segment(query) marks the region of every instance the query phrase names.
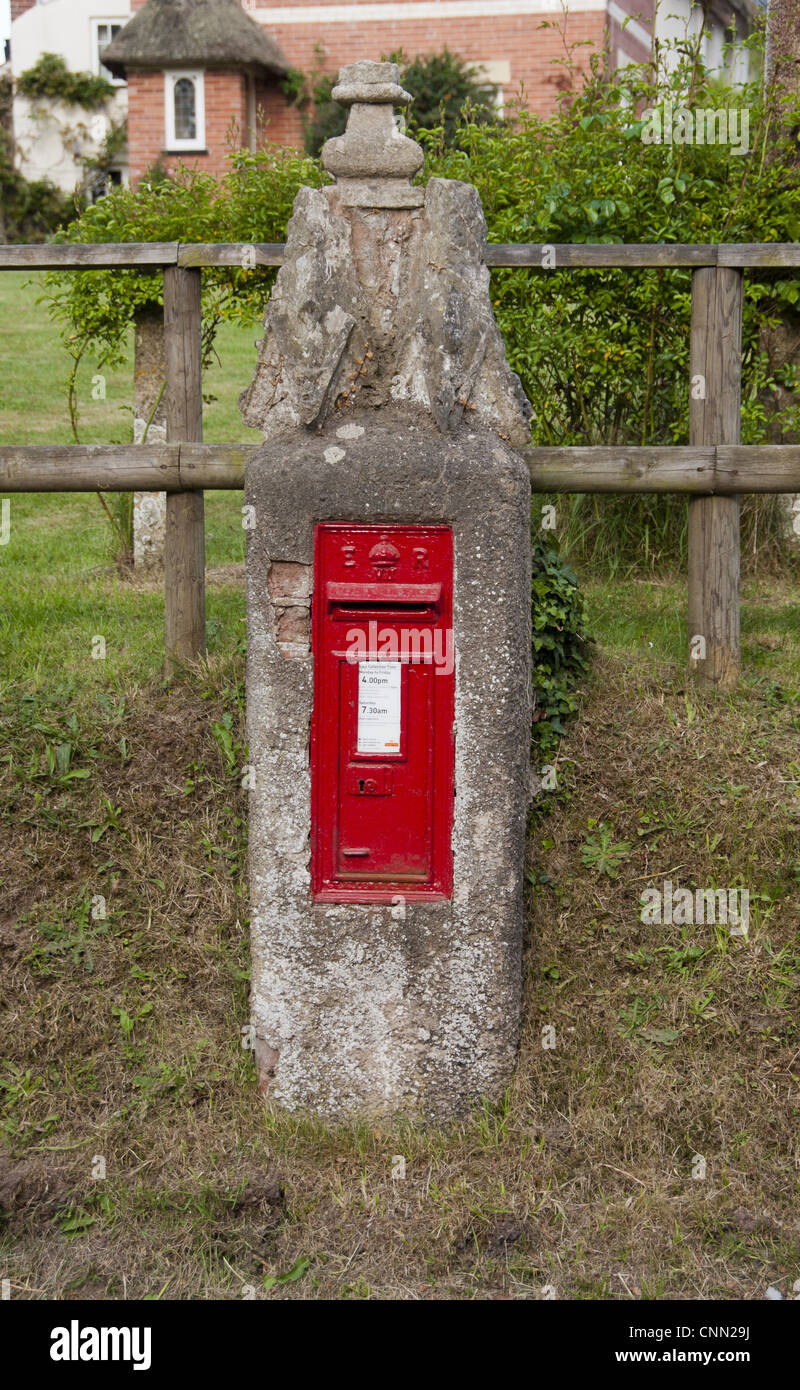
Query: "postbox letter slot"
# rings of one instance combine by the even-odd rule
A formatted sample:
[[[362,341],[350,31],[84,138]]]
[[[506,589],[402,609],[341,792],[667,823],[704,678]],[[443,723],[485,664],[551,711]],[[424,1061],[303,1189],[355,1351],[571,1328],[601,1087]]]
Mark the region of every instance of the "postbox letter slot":
[[[425,585],[394,583],[378,583],[348,584],[329,581],[326,586],[326,595],[329,607],[336,605],[356,606],[360,608],[370,607],[376,604],[403,607],[410,605],[439,605],[442,597],[442,584]]]

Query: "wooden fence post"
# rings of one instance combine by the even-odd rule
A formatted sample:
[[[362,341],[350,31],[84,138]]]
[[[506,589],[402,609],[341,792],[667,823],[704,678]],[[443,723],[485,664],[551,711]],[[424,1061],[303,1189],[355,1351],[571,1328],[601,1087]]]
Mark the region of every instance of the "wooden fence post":
[[[740,497],[709,496],[690,499],[688,517],[688,608],[690,669],[700,681],[724,690],[735,687],[740,669]],[[690,444],[704,446],[740,443],[741,357],[743,278],[741,270],[726,267],[706,267],[693,270],[690,363]]]
[[[202,656],[205,650],[205,591],[204,496],[202,491],[171,492],[167,497],[165,552],[165,669],[169,676],[178,664]],[[164,271],[164,308],[167,441],[196,443],[202,440],[201,334],[201,270],[167,266]]]

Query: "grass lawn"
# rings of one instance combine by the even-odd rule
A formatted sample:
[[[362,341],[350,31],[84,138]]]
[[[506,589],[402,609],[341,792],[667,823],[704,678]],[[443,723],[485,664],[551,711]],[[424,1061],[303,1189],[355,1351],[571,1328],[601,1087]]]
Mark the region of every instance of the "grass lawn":
[[[70,359],[60,343],[60,328],[51,322],[44,304],[38,302],[44,293],[43,277],[24,272],[0,272],[0,349],[3,368],[3,389],[0,398],[0,439],[7,444],[66,444],[73,443],[65,391]],[[260,442],[260,433],[243,425],[238,410],[238,395],[251,378],[256,359],[255,341],[260,335],[260,323],[248,328],[222,324],[216,338],[217,361],[204,373],[203,394],[211,398],[204,408],[203,431],[206,442]],[[77,386],[80,443],[126,443],[132,439],[133,346],[131,337],[125,362],[116,370],[103,369],[105,398],[93,399],[93,381],[101,371],[97,359],[88,354],[81,363]],[[99,395],[100,383],[95,383],[95,395]]]
[[[607,582],[583,575],[596,648],[580,711],[559,748],[557,791],[531,815],[522,1049],[506,1101],[446,1130],[403,1122],[335,1127],[272,1110],[258,1095],[250,1053],[241,1047],[249,984],[244,728],[244,596],[233,567],[244,559],[239,493],[207,495],[209,659],[170,687],[162,683],[163,597],[157,584],[118,578],[102,510],[94,496],[13,496],[11,542],[0,549],[0,1033],[0,1273],[17,1297],[237,1298],[249,1283],[262,1298],[538,1298],[546,1284],[568,1299],[708,1298],[760,1299],[770,1282],[787,1294],[800,1274],[800,905],[800,597],[786,580],[747,581],[743,595],[744,677],[733,695],[700,696],[685,679],[685,578],[661,575]],[[5,380],[0,426],[4,442],[69,442],[56,385],[63,371],[21,276],[2,276],[0,289],[16,306],[0,320]],[[748,887],[750,929],[641,923],[640,894],[669,880],[684,887]],[[206,438],[245,438],[234,405],[253,360],[252,332],[224,334]],[[127,437],[128,370],[111,379],[85,440]],[[406,1156],[406,1180],[391,1179],[396,1154]],[[92,658],[94,636],[106,637],[106,659]],[[541,1046],[552,1025],[556,1047]]]

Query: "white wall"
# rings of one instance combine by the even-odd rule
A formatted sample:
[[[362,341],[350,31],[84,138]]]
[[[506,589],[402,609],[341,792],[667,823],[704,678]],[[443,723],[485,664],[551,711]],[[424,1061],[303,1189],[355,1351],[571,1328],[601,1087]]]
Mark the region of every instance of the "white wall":
[[[712,16],[707,24],[701,50],[702,56],[709,69],[735,83],[747,81],[749,64],[747,53],[737,53],[730,68],[730,56],[723,53],[724,44],[731,38],[721,21]],[[656,19],[656,35],[662,42],[696,36],[700,28],[702,20],[702,7],[693,0],[659,0]],[[678,56],[674,52],[665,59],[671,69],[677,65]],[[742,21],[737,21],[738,28]]]
[[[103,108],[94,113],[46,100],[34,104],[19,94],[14,99],[14,123],[18,165],[26,177],[32,179],[47,177],[65,192],[71,192],[84,175],[78,156],[92,156],[101,146],[112,114],[117,118],[127,110],[127,89],[123,84]],[[124,23],[130,15],[130,0],[41,0],[13,23],[11,67],[15,76],[35,65],[43,51],[60,54],[71,71],[94,71],[93,20],[100,19]]]

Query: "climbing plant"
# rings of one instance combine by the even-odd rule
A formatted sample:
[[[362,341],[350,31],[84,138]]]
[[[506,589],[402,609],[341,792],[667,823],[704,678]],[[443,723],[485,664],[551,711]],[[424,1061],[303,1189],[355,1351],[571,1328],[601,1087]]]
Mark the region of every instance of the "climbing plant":
[[[62,56],[46,52],[41,54],[35,65],[21,73],[17,79],[17,90],[31,101],[38,101],[44,98],[57,101],[91,110],[101,107],[115,92],[113,84],[102,76],[84,72],[71,72]]]
[[[536,696],[533,717],[532,745],[535,755],[543,761],[555,750],[564,731],[564,723],[576,713],[578,705],[578,685],[588,668],[589,644],[585,604],[575,574],[560,556],[555,545],[539,537],[534,539],[532,559],[532,681]]]
[[[10,154],[5,133],[0,128],[0,243],[27,242],[39,242],[79,215],[80,201],[62,194],[58,188],[48,180],[27,180],[15,166]]]

